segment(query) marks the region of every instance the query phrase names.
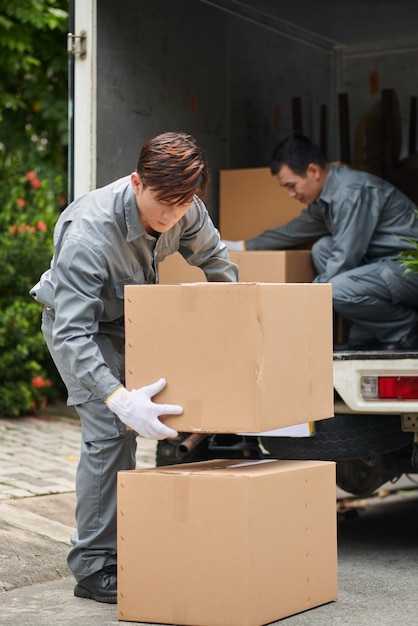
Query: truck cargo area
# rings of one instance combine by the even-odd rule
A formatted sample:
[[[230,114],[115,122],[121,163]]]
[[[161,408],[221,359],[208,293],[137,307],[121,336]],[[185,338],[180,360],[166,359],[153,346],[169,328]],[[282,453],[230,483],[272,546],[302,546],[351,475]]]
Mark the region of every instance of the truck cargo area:
[[[275,0],[123,0],[69,0],[74,48],[70,55],[71,169],[69,197],[75,197],[133,171],[141,145],[150,137],[169,130],[189,132],[206,150],[213,178],[206,204],[216,226],[220,224],[220,172],[268,167],[274,145],[296,128],[318,143],[329,161],[340,161],[388,179],[418,203],[417,101],[418,29],[418,3],[414,0],[328,0],[283,2]],[[234,435],[215,435],[190,439],[190,433],[181,433],[178,439],[159,443],[157,464],[225,457],[259,458],[265,455],[277,458],[337,460],[337,482],[344,490],[360,495],[371,493],[387,480],[395,480],[405,473],[417,473],[418,398],[414,398],[413,383],[408,387],[396,378],[416,378],[418,353],[339,352],[334,355],[335,418],[319,421],[310,437],[253,437]],[[410,397],[378,398],[380,377],[391,378],[389,395],[408,388]],[[252,201],[249,211],[261,212],[262,208]]]

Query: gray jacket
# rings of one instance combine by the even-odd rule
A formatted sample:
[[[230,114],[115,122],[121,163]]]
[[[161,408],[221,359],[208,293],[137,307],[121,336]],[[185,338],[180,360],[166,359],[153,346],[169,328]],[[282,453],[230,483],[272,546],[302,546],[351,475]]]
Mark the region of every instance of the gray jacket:
[[[105,400],[120,384],[105,362],[95,340],[98,333],[123,336],[124,285],[158,283],[158,263],[178,250],[190,264],[201,267],[208,281],[238,281],[238,269],[230,260],[227,250],[211,220],[203,202],[196,197],[187,213],[172,229],[156,238],[146,233],[140,220],[129,176],[87,194],[76,200],[64,210],[57,222],[54,233],[54,254],[50,266],[30,292],[35,299],[56,312],[53,330],[53,346],[61,361],[65,362],[79,386]]]
[[[277,229],[267,230],[257,237],[246,241],[246,250],[288,249],[297,245],[311,241],[327,235],[332,237],[332,247],[325,272],[316,278],[316,282],[328,282],[333,276],[378,259],[387,258],[396,259],[401,251],[414,247],[404,239],[407,238],[418,241],[418,222],[417,209],[412,201],[386,181],[370,174],[353,170],[345,166],[330,165],[329,173],[323,190],[317,201],[304,209],[299,216]]]

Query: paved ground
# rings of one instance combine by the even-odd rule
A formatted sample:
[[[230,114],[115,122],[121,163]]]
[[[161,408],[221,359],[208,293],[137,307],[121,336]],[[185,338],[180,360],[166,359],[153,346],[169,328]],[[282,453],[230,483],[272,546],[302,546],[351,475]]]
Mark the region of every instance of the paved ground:
[[[74,414],[65,409],[38,418],[0,419],[0,623],[9,626],[115,626],[129,623],[117,621],[116,607],[73,597],[74,582],[66,565],[70,537],[74,529],[74,483],[80,443],[80,426]],[[362,596],[362,613],[358,615],[358,562],[352,563],[348,560],[344,550],[351,554],[357,538],[350,536],[340,553],[339,575],[340,589],[338,601],[283,620],[290,625],[329,626],[356,624],[391,626],[395,623],[416,624],[417,599],[414,590],[408,601],[407,592],[392,599],[387,607],[380,603],[379,592]],[[155,465],[155,442],[138,439],[138,467],[150,467]],[[393,497],[412,508],[418,500],[417,492],[407,492]],[[402,589],[408,590],[411,562],[405,562],[406,581]],[[361,505],[369,511],[377,507],[365,501]],[[385,576],[390,565],[385,562],[380,576]],[[367,586],[371,580],[365,570],[364,574]],[[369,566],[366,555],[364,569]],[[336,496],[345,495],[337,489]],[[408,488],[415,485],[406,481]],[[365,553],[362,544],[359,553]],[[374,558],[376,563],[381,550]],[[373,621],[378,613],[379,621]],[[371,563],[374,573],[377,568]],[[410,548],[404,554],[410,555]]]
[[[80,425],[75,415],[65,407],[60,415],[12,419],[0,419],[0,591],[9,591],[29,585],[70,577],[66,563],[66,558],[75,524],[74,514],[75,506],[75,477],[80,445]],[[138,467],[147,467],[155,465],[155,442],[138,438]]]

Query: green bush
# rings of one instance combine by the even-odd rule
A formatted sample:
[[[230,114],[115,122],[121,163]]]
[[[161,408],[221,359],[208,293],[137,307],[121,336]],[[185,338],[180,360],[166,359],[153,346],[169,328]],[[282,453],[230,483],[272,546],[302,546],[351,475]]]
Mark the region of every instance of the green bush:
[[[27,151],[14,151],[1,159],[0,199],[0,307],[1,311],[0,338],[0,416],[17,416],[35,411],[44,407],[47,402],[60,396],[63,391],[62,384],[47,350],[40,328],[41,305],[35,302],[27,292],[37,282],[42,272],[48,267],[53,251],[53,227],[65,202],[64,194],[65,178],[61,173],[54,172],[51,165],[45,165],[40,157],[38,148],[35,144]],[[32,169],[27,167],[28,163],[35,164]]]

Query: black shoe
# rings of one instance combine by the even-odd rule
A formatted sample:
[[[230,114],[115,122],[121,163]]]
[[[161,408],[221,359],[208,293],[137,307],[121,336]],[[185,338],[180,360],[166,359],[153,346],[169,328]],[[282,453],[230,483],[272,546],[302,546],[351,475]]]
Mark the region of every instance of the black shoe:
[[[90,576],[80,581],[74,588],[74,595],[77,597],[95,600],[95,601],[104,603],[117,604],[117,565],[109,565],[104,568],[96,572]]]

